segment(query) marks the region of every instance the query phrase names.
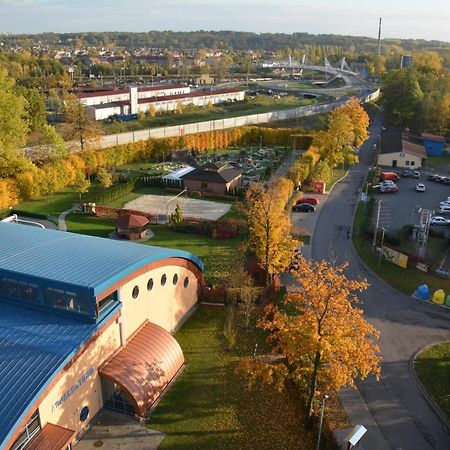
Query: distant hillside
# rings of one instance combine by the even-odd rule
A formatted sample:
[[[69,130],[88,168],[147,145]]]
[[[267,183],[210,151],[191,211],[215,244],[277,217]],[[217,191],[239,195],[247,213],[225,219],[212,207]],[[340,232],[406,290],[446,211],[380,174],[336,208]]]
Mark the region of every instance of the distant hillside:
[[[350,49],[358,53],[373,50],[377,42],[375,38],[323,34],[317,35],[306,33],[282,34],[223,31],[197,31],[193,32],[152,31],[143,33],[121,32],[61,33],[46,33],[31,35],[14,35],[8,34],[0,35],[0,40],[6,47],[17,46],[26,47],[35,45],[62,46],[85,46],[106,47],[110,45],[124,47],[131,49],[142,47],[148,47],[168,49],[217,49],[234,51],[253,50],[278,51],[282,50],[303,48],[307,46],[326,46],[339,47],[345,50]],[[450,50],[450,43],[448,42],[407,39],[382,39],[383,46],[398,46],[407,51],[422,50],[437,50],[446,51]]]

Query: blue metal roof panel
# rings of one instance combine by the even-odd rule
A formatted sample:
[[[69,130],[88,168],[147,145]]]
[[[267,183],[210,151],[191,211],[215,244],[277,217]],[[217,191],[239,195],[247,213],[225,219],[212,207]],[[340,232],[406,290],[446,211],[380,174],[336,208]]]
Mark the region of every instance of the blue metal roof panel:
[[[83,323],[55,314],[26,309],[20,306],[1,301],[0,328],[0,399],[0,448],[3,448],[10,436],[39,395],[72,357],[94,333],[97,328],[94,324]]]
[[[0,270],[6,270],[22,274],[93,289],[95,294],[111,285],[116,281],[142,266],[165,258],[176,257],[190,260],[203,271],[204,265],[199,258],[187,252],[179,250],[102,238],[34,227],[12,223],[0,223]]]

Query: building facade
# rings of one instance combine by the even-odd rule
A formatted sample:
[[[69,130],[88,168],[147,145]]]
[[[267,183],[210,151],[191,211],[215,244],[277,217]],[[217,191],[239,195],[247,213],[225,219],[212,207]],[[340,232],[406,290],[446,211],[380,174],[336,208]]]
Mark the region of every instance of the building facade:
[[[204,283],[202,274],[203,264],[198,258],[186,252],[26,226],[13,223],[0,223],[2,257],[0,261],[0,302],[2,309],[0,320],[0,392],[3,401],[0,407],[0,448],[7,450],[36,450],[42,448],[43,442],[52,444],[52,449],[69,449],[80,439],[99,410],[105,407],[123,413],[144,417],[184,367],[185,362],[182,350],[171,333],[180,325],[194,307]]]
[[[96,120],[103,120],[115,115],[120,115],[137,114],[138,112],[149,113],[151,108],[155,112],[167,112],[176,110],[181,107],[185,107],[191,105],[202,107],[214,104],[227,102],[242,101],[245,97],[245,91],[236,89],[206,90],[193,92],[189,92],[189,87],[184,88],[185,92],[177,93],[171,93],[164,91],[153,92],[147,90],[144,94],[139,90],[140,88],[132,87],[125,93],[105,95],[94,97],[89,97],[93,94],[87,94],[85,106],[86,114]],[[149,96],[147,92],[151,92],[154,95]]]
[[[395,168],[410,169],[412,170],[421,168],[427,156],[422,142],[410,136],[408,132],[398,128],[389,128],[382,131],[381,136],[379,154],[377,160],[377,165]]]

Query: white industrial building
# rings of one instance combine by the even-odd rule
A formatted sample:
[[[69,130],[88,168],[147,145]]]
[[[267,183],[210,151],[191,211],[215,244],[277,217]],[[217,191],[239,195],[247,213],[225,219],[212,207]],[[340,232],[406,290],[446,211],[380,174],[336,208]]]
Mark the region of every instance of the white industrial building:
[[[179,105],[184,106],[192,105],[199,106],[204,106],[231,101],[242,101],[245,97],[245,90],[231,89],[210,90],[191,92],[189,86],[179,85],[169,85],[164,87],[160,86],[156,87],[131,87],[127,90],[108,91],[104,91],[100,93],[86,93],[78,95],[81,103],[85,106],[87,114],[96,120],[102,120],[114,115],[129,114],[136,114],[140,112],[148,113],[152,105],[155,112],[164,112],[176,110]]]

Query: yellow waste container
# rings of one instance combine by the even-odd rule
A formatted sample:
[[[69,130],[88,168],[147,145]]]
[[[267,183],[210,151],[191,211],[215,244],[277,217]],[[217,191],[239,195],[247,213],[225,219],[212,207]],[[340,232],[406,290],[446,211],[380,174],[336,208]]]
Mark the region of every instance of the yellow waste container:
[[[435,291],[432,298],[432,302],[436,304],[444,304],[445,300],[445,294],[444,290],[440,289],[436,291]]]

